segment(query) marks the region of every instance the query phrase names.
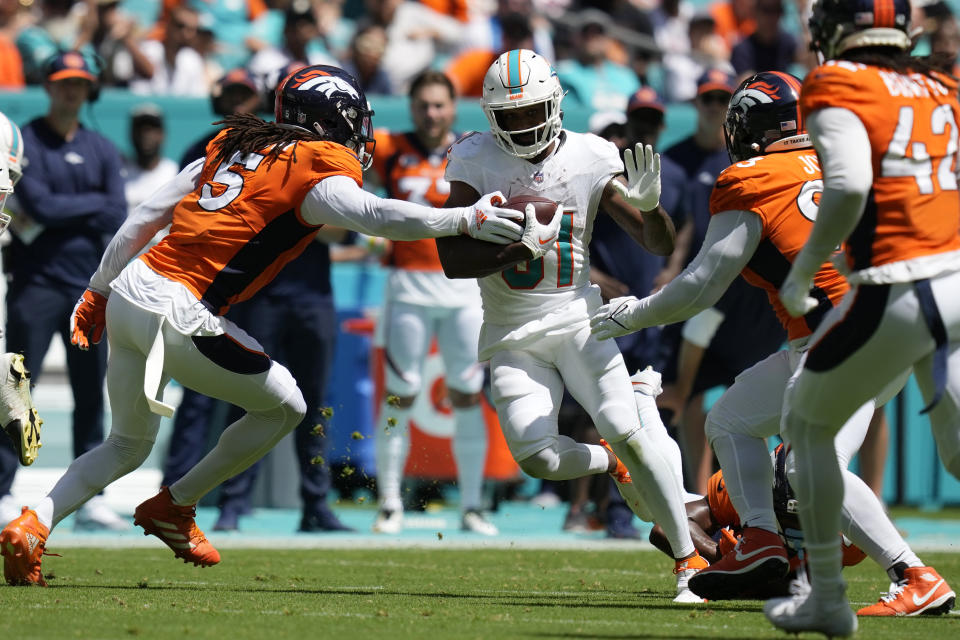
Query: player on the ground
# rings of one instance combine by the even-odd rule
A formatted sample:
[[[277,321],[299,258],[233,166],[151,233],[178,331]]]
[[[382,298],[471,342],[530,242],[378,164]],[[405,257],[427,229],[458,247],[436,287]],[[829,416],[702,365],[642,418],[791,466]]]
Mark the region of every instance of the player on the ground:
[[[936,571],[923,565],[894,526],[879,532],[877,528],[863,529],[858,526],[855,515],[845,508],[842,533],[842,563],[844,567],[857,565],[867,556],[886,569],[892,582],[890,591],[882,595],[878,602],[858,610],[859,616],[910,616],[948,613],[953,604],[955,597],[950,587],[937,584],[941,579]],[[770,455],[773,471],[773,504],[779,530],[785,541],[790,563],[790,571],[781,578],[766,582],[744,582],[714,594],[714,599],[766,599],[789,594],[792,580],[799,578],[805,582],[807,576],[796,573],[803,563],[800,552],[805,544],[797,513],[797,499],[787,478],[793,471],[795,458],[782,443]],[[743,528],[739,515],[733,505],[721,469],[710,478],[707,496],[686,503],[691,535],[700,553],[712,563],[730,553],[734,553]],[[936,585],[930,598],[923,599],[919,605],[902,595],[904,590],[901,585],[906,577],[927,592]],[[650,542],[666,553],[670,550],[662,531],[656,525],[650,532]],[[872,538],[871,534],[881,533],[883,538]]]
[[[960,477],[960,235],[960,196],[957,189],[957,158],[960,117],[956,80],[937,71],[938,61],[912,58],[909,0],[817,0],[810,19],[811,46],[828,61],[810,72],[803,83],[801,110],[819,157],[824,183],[819,213],[807,242],[796,257],[780,288],[780,299],[791,316],[803,315],[813,304],[809,288],[815,273],[841,242],[845,255],[841,261],[851,288],[839,307],[823,321],[809,341],[811,346],[786,395],[784,431],[796,454],[795,488],[807,544],[812,590],[794,597],[767,602],[764,612],[775,625],[789,631],[813,630],[836,636],[853,634],[858,624],[850,609],[840,571],[840,551],[835,534],[840,522],[845,483],[838,467],[823,464],[838,430],[860,406],[912,366],[924,398],[941,460],[954,477]],[[934,576],[917,589],[905,584],[902,595],[918,603],[939,597],[942,579]]]
[[[474,201],[476,194],[497,188],[508,196],[537,195],[560,204],[550,225],[538,224],[532,207],[527,207],[525,232],[520,242],[494,248],[468,241],[439,240],[440,257],[448,277],[479,277],[484,312],[479,358],[490,361],[494,402],[510,452],[524,471],[534,477],[559,480],[618,470],[618,457],[630,472],[631,485],[621,473],[619,485],[633,508],[665,528],[676,563],[680,596],[687,597],[686,582],[692,572],[706,566],[689,537],[680,478],[673,472],[680,469],[679,450],[660,420],[654,398],[659,391],[659,374],[649,369],[634,377],[639,393],[632,399],[630,377],[614,342],[600,343],[589,334],[589,313],[601,304],[599,288],[590,285],[587,247],[594,219],[600,205],[645,249],[662,256],[672,252],[675,234],[671,220],[659,206],[659,157],[639,144],[622,162],[615,145],[596,136],[562,130],[560,104],[564,92],[549,62],[532,51],[521,49],[503,53],[490,68],[484,80],[482,105],[491,129],[463,137],[450,149],[446,175],[452,186],[447,205]],[[612,450],[577,442],[558,433],[558,413],[564,385],[589,414]]]
[[[5,353],[0,356],[0,371],[3,377],[0,381],[0,424],[12,441],[21,464],[25,466],[31,465],[36,460],[40,446],[40,428],[43,422],[33,404],[30,392],[30,374],[25,367],[23,354]],[[21,176],[24,151],[22,135],[17,126],[0,111],[0,234],[4,233],[12,218],[4,212],[4,206]]]
[[[356,80],[337,67],[315,65],[290,74],[276,92],[276,124],[245,114],[226,119],[227,128],[209,144],[206,157],[193,163],[138,208],[117,232],[71,319],[73,343],[82,349],[100,340],[106,329],[110,344],[108,380],[113,419],[111,432],[105,443],[76,459],[45,498],[0,531],[5,577],[12,584],[46,584],[39,564],[51,528],[108,484],[142,464],[154,444],[161,415],[172,415],[172,408],[162,402],[162,390],[171,378],[190,388],[244,408],[248,412],[225,430],[216,447],[182,478],[136,508],[135,523],[165,542],[178,557],[203,567],[218,563],[220,556],[194,522],[195,504],[206,492],[259,459],[303,419],[306,409],[302,394],[287,369],[272,360],[246,333],[222,316],[232,304],[250,298],[309,243],[324,223],[402,240],[467,233],[479,239],[503,244],[521,238],[521,228],[507,218],[516,214],[489,204],[501,195],[489,194],[470,207],[435,209],[403,201],[381,199],[362,190],[362,167],[369,163],[372,147],[371,110]],[[137,259],[133,259],[159,229],[171,223],[170,234]]]
[[[731,98],[725,123],[726,143],[733,164],[719,175],[711,196],[711,219],[701,251],[684,272],[657,293],[640,300],[630,297],[614,299],[595,313],[591,321],[595,335],[606,339],[646,327],[684,320],[712,305],[740,272],[751,283],[767,291],[770,301],[788,332],[789,349],[776,352],[740,374],[707,415],[706,433],[723,470],[731,501],[745,526],[735,554],[728,554],[692,578],[690,588],[701,597],[717,599],[767,581],[779,581],[788,572],[788,556],[778,532],[770,486],[773,481],[764,438],[779,433],[784,391],[816,326],[848,289],[845,280],[830,263],[823,263],[815,276],[816,307],[800,318],[790,318],[775,294],[817,217],[817,204],[822,187],[820,167],[799,113],[799,80],[782,72],[762,72],[744,80]],[[844,473],[849,499],[844,501],[845,512],[862,535],[851,536],[859,545],[866,537],[879,547],[897,534],[876,497],[854,473]],[[868,399],[844,428],[832,456],[844,470],[862,442],[875,407],[884,403]],[[902,563],[912,568],[923,565],[905,544],[892,557],[876,554],[895,582],[912,577],[892,573]],[[945,582],[944,587],[936,609],[953,596]],[[909,597],[900,603],[909,610]]]
[[[434,337],[443,360],[447,393],[455,422],[452,449],[456,465],[462,529],[493,536],[499,531],[482,513],[482,488],[487,449],[487,430],[481,402],[484,370],[477,360],[477,341],[482,320],[479,290],[474,280],[450,280],[443,273],[434,239],[391,243],[386,263],[391,267],[380,326],[385,354],[386,392],[375,433],[377,486],[380,506],[373,529],[377,533],[397,533],[402,529],[403,509],[400,488],[410,444],[408,426],[413,405],[422,388],[422,369]],[[452,82],[440,71],[426,71],[413,78],[409,93],[413,131],[393,133],[384,130],[375,132],[378,150],[373,165],[389,197],[442,207],[450,188],[444,176],[447,148],[457,139],[452,129],[456,113],[456,98]]]
[[[781,578],[770,582],[746,583],[740,589],[722,593],[716,599],[766,599],[776,595],[787,595],[790,585],[802,563],[800,552],[804,543],[796,512],[796,499],[787,479],[787,468],[793,458],[782,443],[770,454],[769,461],[773,467],[774,482],[772,492],[777,523],[781,534],[786,540],[790,563],[790,571]],[[709,477],[707,495],[687,502],[686,507],[692,538],[700,553],[712,563],[735,551],[735,547],[742,534],[742,522],[732,503],[724,480],[723,471],[719,470]],[[848,540],[844,540],[844,566],[855,566],[866,557],[865,552]],[[655,525],[650,533],[650,543],[662,551],[668,552],[669,548],[661,528]]]

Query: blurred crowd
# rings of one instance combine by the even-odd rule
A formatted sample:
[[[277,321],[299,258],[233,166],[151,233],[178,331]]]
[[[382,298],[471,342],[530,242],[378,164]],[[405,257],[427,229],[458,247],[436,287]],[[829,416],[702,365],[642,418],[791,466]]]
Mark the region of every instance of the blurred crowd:
[[[532,48],[554,63],[569,100],[600,110],[623,110],[630,95],[641,86],[651,86],[669,103],[694,98],[697,78],[707,69],[717,67],[741,75],[751,70],[783,70],[801,76],[812,60],[806,50],[805,22],[808,3],[803,0],[144,0],[0,0],[0,89],[43,83],[44,66],[57,51],[80,50],[106,86],[127,87],[136,94],[206,96],[217,90],[217,81],[236,68],[247,69],[261,89],[271,89],[289,63],[336,64],[356,75],[369,95],[406,95],[412,77],[429,67],[449,74],[461,96],[479,96],[482,75],[499,53],[514,48]],[[922,26],[932,49],[957,51],[960,45],[956,23],[947,4],[917,2],[914,24]]]

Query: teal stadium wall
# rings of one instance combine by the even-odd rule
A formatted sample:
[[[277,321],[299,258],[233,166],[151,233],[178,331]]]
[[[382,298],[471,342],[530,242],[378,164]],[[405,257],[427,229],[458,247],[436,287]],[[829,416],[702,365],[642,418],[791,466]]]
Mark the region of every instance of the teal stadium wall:
[[[919,415],[923,402],[912,378],[907,390],[887,407],[891,428],[891,447],[886,470],[885,497],[888,502],[903,502],[935,508],[941,504],[960,504],[960,483],[946,472],[937,457],[927,418]],[[134,95],[124,89],[103,89],[98,102],[85,107],[81,115],[85,125],[100,132],[116,144],[124,154],[129,153],[129,114],[134,107],[144,102],[154,102],[165,112],[167,134],[164,154],[178,161],[185,148],[205,133],[218,118],[211,110],[209,100]],[[367,375],[369,338],[342,334],[338,349],[334,380],[329,400],[339,410],[334,419],[334,454],[349,455],[354,465],[372,468],[372,451],[364,450],[347,436],[356,426],[370,423],[372,385]],[[349,263],[334,265],[335,298],[340,319],[356,317],[381,304],[385,279],[385,271],[377,265]],[[0,93],[0,110],[20,125],[45,112],[48,98],[42,88],[32,87],[23,91]],[[373,97],[375,127],[404,130],[411,127],[406,99],[401,97]],[[691,105],[671,105],[667,111],[667,126],[659,147],[665,148],[693,132],[696,115]],[[476,100],[460,100],[456,128],[462,131],[486,128],[486,121]],[[565,109],[564,125],[571,130],[585,131],[591,111],[571,105]],[[335,429],[337,422],[352,425],[350,429]]]

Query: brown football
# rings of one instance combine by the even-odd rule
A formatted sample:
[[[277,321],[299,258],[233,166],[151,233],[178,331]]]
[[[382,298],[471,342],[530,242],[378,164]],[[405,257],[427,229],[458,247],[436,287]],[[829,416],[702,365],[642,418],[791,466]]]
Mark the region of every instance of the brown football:
[[[548,224],[553,218],[557,207],[557,203],[547,198],[533,195],[520,195],[509,198],[502,206],[503,208],[512,209],[523,213],[527,204],[534,204],[537,220],[542,224]]]

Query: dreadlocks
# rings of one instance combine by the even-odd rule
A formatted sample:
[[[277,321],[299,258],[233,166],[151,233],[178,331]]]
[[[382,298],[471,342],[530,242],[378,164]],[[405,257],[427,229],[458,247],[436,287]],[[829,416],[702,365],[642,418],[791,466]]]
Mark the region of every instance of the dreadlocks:
[[[863,47],[849,50],[840,55],[843,59],[868,65],[890,69],[904,74],[913,72],[918,73],[937,79],[937,75],[957,80],[951,75],[952,61],[952,56],[939,53],[921,57],[913,56],[908,52],[891,47]]]
[[[222,120],[214,123],[216,125],[226,125],[227,132],[219,142],[215,160],[218,165],[229,159],[236,153],[245,154],[259,152],[268,147],[267,155],[276,158],[287,145],[303,140],[314,141],[323,139],[320,135],[314,134],[304,129],[295,129],[268,122],[253,114],[243,113],[228,116]]]

